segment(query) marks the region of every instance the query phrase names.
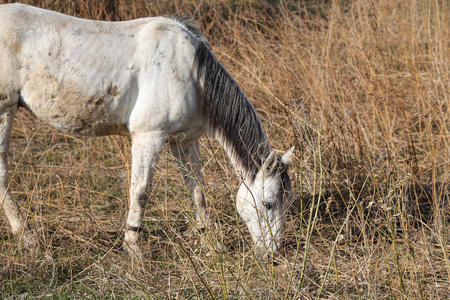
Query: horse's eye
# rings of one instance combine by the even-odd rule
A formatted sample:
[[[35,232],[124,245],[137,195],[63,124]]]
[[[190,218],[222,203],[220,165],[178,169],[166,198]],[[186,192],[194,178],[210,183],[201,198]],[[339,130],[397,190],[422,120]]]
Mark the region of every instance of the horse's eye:
[[[270,203],[265,202],[265,207],[269,210],[274,206],[272,205],[274,204]]]

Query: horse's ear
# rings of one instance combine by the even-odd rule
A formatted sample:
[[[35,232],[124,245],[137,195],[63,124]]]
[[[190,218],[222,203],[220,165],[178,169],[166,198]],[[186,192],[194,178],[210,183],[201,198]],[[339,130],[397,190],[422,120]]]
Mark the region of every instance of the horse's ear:
[[[281,160],[285,165],[289,166],[293,163],[293,159],[294,159],[293,155],[295,148],[295,146],[294,146],[288,150],[283,156],[282,154]]]
[[[263,167],[263,171],[264,169],[265,173],[270,174],[274,172],[275,172],[277,164],[278,157],[278,153],[275,151],[271,151],[267,158],[264,160]]]

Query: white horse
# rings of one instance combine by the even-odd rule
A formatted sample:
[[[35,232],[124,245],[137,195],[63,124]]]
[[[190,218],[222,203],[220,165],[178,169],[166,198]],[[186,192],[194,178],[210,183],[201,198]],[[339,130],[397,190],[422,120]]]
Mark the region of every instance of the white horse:
[[[148,201],[154,168],[158,158],[157,154],[166,141],[170,143],[171,149],[178,162],[197,209],[196,219],[200,228],[206,225],[208,219],[204,194],[199,186],[202,182],[199,164],[198,139],[206,131],[212,134],[223,146],[241,179],[241,185],[237,194],[237,210],[247,225],[257,249],[264,254],[275,252],[280,246],[290,182],[286,170],[292,159],[293,148],[281,157],[271,149],[256,112],[239,86],[212,53],[206,38],[187,21],[161,17],[140,19],[122,22],[104,22],[81,19],[21,4],[0,5],[0,196],[1,204],[14,234],[21,236],[27,246],[34,247],[39,243],[36,234],[29,227],[9,191],[7,156],[13,118],[19,106],[25,107],[40,119],[58,129],[72,134],[94,136],[118,134],[132,136],[132,153],[130,203],[124,242],[127,249],[141,255],[137,244],[145,206]]]

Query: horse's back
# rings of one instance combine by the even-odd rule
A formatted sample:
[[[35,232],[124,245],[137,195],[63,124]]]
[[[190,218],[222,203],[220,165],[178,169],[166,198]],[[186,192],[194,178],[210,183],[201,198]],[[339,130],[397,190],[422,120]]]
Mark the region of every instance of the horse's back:
[[[195,49],[195,38],[189,37],[180,24],[167,18],[149,18],[120,22],[106,22],[81,19],[21,4],[0,5],[0,63],[0,87],[5,86],[12,87],[20,93],[23,105],[45,122],[59,129],[70,133],[92,135],[127,134],[131,125],[130,116],[138,105],[140,110],[134,113],[135,123],[148,123],[149,107],[159,112],[160,123],[155,121],[148,126],[160,126],[173,127],[171,116],[174,112],[180,114],[182,109],[195,110],[191,97],[186,97],[186,87],[190,86],[188,74],[192,65],[192,56]],[[186,102],[166,104],[168,93],[191,101],[186,108]],[[142,93],[146,93],[149,99],[144,99],[146,103],[141,103]],[[161,83],[161,79],[167,79],[170,83]]]

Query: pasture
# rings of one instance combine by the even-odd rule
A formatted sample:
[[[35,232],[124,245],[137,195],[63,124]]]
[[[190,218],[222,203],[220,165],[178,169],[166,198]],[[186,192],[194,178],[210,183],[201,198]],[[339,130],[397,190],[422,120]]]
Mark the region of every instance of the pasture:
[[[141,245],[144,263],[136,265],[122,249],[128,201],[129,174],[131,161],[129,137],[88,138],[63,134],[46,125],[21,108],[14,121],[9,155],[10,189],[40,239],[41,249],[37,254],[22,248],[19,239],[13,235],[3,214],[0,219],[0,298],[74,298],[225,299],[443,299],[450,298],[450,42],[450,7],[445,0],[319,1],[235,1],[231,0],[179,1],[126,1],[96,0],[62,1],[30,0],[21,2],[83,18],[114,21],[161,15],[193,16],[211,43],[215,54],[240,85],[254,105],[274,149],[283,153],[292,146],[296,146],[294,163],[290,170],[294,200],[288,211],[284,247],[272,260],[260,260],[255,254],[247,227],[237,214],[234,200],[239,182],[225,152],[210,135],[201,138],[201,158],[205,182],[203,188],[215,226],[204,232],[194,231],[194,207],[168,147],[162,150],[153,181],[153,189],[143,222]],[[223,252],[216,246],[217,240],[225,246]]]

